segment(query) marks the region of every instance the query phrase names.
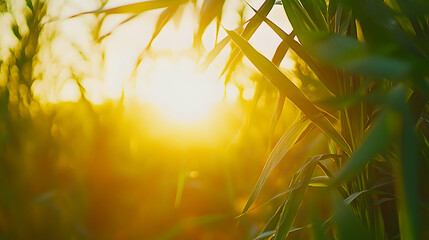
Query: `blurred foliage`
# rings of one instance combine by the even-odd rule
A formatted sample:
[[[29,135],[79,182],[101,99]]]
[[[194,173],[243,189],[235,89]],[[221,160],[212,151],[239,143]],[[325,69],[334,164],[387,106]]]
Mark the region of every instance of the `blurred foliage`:
[[[428,131],[429,57],[429,6],[425,1],[325,0],[266,0],[247,22],[240,11],[240,26],[220,41],[216,32],[216,46],[206,57],[202,67],[207,67],[230,42],[232,50],[221,75],[225,75],[225,84],[234,79],[237,69],[245,67],[242,61],[244,55],[263,75],[255,74],[256,92],[251,102],[241,98],[231,106],[222,101],[215,112],[217,122],[194,130],[181,126],[172,126],[162,121],[155,109],[122,100],[95,105],[87,99],[79,75],[72,71],[81,94],[79,101],[72,103],[39,103],[31,90],[36,78],[43,78],[34,68],[45,65],[37,57],[42,45],[50,42],[41,40],[48,3],[41,0],[26,0],[23,22],[9,0],[0,2],[2,16],[9,14],[13,20],[9,28],[17,42],[0,62],[0,239],[332,239],[429,239],[429,191],[428,187],[429,153]],[[169,21],[183,12],[182,6],[192,4],[200,15],[193,46],[202,51],[201,39],[208,26],[215,20],[219,33],[225,1],[150,0],[112,8],[105,8],[107,1],[101,2],[99,9],[74,15],[70,18],[91,14],[97,16],[98,23],[94,28],[94,42],[100,42],[111,34],[98,36],[103,23],[111,14],[130,14],[119,26],[147,11],[162,9],[146,51]],[[271,61],[247,42],[262,24],[266,24],[282,39]],[[294,31],[288,33],[268,19],[271,9],[282,6]],[[295,61],[294,71],[287,71],[278,67],[288,52]],[[136,69],[143,58],[143,51],[136,64]]]

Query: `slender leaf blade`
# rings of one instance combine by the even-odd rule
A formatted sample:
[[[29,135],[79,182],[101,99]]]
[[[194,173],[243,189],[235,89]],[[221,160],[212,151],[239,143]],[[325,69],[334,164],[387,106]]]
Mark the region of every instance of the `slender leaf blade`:
[[[276,66],[265,57],[257,51],[243,38],[236,33],[231,31],[227,31],[228,34],[247,57],[265,76],[268,80],[282,92],[321,130],[335,141],[346,154],[351,155],[351,148],[345,140],[336,130],[332,125],[316,106],[311,103],[307,97],[302,93],[300,89],[293,84],[290,79],[283,74]]]
[[[354,153],[345,165],[340,171],[335,178],[333,184],[335,185],[341,183],[350,179],[355,175],[363,170],[370,161],[371,160],[385,149],[392,140],[393,139],[395,130],[398,126],[398,115],[393,112],[388,110],[384,110],[379,118],[374,125],[370,130],[360,146]]]
[[[80,13],[72,16],[70,18],[76,17],[85,14],[97,14],[101,13],[110,14],[138,14],[146,11],[163,8],[186,3],[189,0],[150,0],[152,1],[147,1],[130,4],[125,5],[117,7],[106,9],[99,9],[97,10]]]
[[[274,168],[297,141],[308,126],[311,122],[307,119],[303,119],[299,121],[286,132],[279,141],[272,151],[268,158],[259,178],[256,185],[253,190],[251,195],[248,200],[242,212],[245,213],[250,207],[256,199],[263,186],[269,175]]]
[[[281,240],[286,239],[291,230],[292,223],[294,222],[297,213],[302,200],[304,196],[313,174],[313,172],[318,161],[325,159],[330,157],[330,155],[318,155],[309,159],[305,165],[301,172],[298,172],[297,180],[301,186],[289,194],[285,202],[275,234],[274,240]]]

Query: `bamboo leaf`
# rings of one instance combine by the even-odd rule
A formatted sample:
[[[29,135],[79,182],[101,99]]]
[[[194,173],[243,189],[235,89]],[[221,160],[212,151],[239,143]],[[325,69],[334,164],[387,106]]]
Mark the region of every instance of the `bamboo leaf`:
[[[283,204],[276,210],[275,214],[270,218],[270,219],[264,228],[262,232],[256,239],[261,239],[265,238],[270,237],[275,234],[276,227],[280,218],[281,212],[282,212]],[[263,237],[260,236],[262,235]],[[264,237],[265,236],[267,237]]]
[[[335,214],[334,217],[336,223],[337,231],[337,239],[342,240],[352,240],[371,239],[368,230],[364,226],[358,216],[354,214],[350,206],[346,205],[341,201],[337,201]]]
[[[207,70],[208,67],[224,48],[228,43],[230,41],[230,37],[228,36],[227,36],[219,42],[209,53],[202,64],[200,68],[203,71]]]
[[[273,240],[281,240],[286,238],[290,232],[292,224],[295,218],[300,205],[302,200],[304,196],[316,165],[318,161],[332,157],[329,155],[318,155],[309,159],[305,165],[301,172],[298,172],[297,181],[301,184],[300,188],[293,191],[289,194],[284,204],[278,225],[276,229],[276,234]]]
[[[34,7],[33,6],[32,0],[25,0],[26,2],[27,7],[32,11],[34,11]]]
[[[427,60],[429,56],[422,46],[416,42],[413,38],[409,37],[405,31],[402,28],[395,17],[395,13],[384,1],[363,1],[341,0],[344,4],[350,7],[362,27],[362,29],[365,39],[370,45],[380,47],[388,45],[400,45],[406,52],[410,53],[419,58]]]
[[[393,139],[395,130],[398,126],[399,120],[398,115],[391,111],[386,110],[381,113],[379,118],[374,125],[370,130],[360,146],[337,175],[334,180],[334,185],[341,183],[350,179],[355,175],[363,170],[369,162],[371,160],[376,156],[383,151],[392,140]]]
[[[11,27],[13,32],[13,33],[18,40],[21,40],[22,39],[22,35],[21,37],[19,26],[18,27],[17,23],[13,23]]]
[[[242,213],[235,218],[237,218],[241,217],[247,213],[261,206],[278,198],[285,195],[290,192],[300,187],[301,185],[299,184],[297,184],[280,193],[263,202],[256,206],[250,209],[243,213]]]
[[[355,199],[361,195],[370,191],[372,190],[364,190],[362,191],[356,192],[352,194],[343,201],[345,203],[343,204],[350,205],[350,203],[354,201]]]
[[[326,2],[323,0],[300,0],[304,9],[308,14],[309,16],[317,26],[319,30],[328,30],[327,24],[325,20],[325,17],[327,10]]]
[[[272,141],[275,129],[277,123],[280,118],[283,108],[285,100],[285,95],[280,92],[279,95],[277,104],[271,120],[269,138],[269,145],[271,149],[272,143]],[[272,59],[272,61],[278,68],[285,56],[289,48],[288,44],[284,41],[282,41],[276,50],[276,51]]]
[[[404,89],[400,88],[395,92],[395,100],[399,101],[394,106],[399,108],[402,118],[401,146],[400,179],[402,198],[399,198],[401,239],[420,239],[419,231],[420,227],[419,218],[420,220],[419,207],[420,198],[419,193],[419,173],[418,150],[417,148],[418,144],[415,129],[415,124],[410,109],[406,103],[405,98],[405,93]]]
[[[258,237],[254,238],[254,240],[262,239],[266,239],[274,235],[275,234],[275,230],[271,230],[271,231],[264,232],[259,235]],[[301,227],[290,229],[290,232],[295,232],[300,230],[305,229],[311,226],[311,224],[307,224],[307,225]]]
[[[169,7],[172,6],[186,3],[189,0],[150,0],[152,1],[147,1],[130,4],[125,5],[108,9],[100,9],[92,11],[85,12],[74,15],[69,18],[71,18],[79,16],[86,14],[98,14],[102,13],[109,14],[138,14],[147,11],[156,9]]]
[[[315,208],[313,206],[312,212],[311,210],[312,220],[313,239],[316,240],[326,240],[329,238],[327,238],[324,230],[322,227],[322,220],[321,220],[319,211]]]
[[[275,86],[282,92],[321,130],[335,141],[346,154],[351,155],[351,150],[348,144],[316,106],[311,103],[306,96],[302,93],[300,89],[295,86],[276,66],[261,54],[254,49],[248,42],[236,33],[231,31],[227,31],[229,35],[232,39],[247,57],[271,83]]]
[[[260,235],[253,239],[257,240],[260,239],[265,239],[270,237],[275,234],[275,230],[271,230],[271,231],[264,232],[260,234]]]
[[[334,18],[337,11],[338,4],[338,0],[331,0],[329,1],[328,10],[328,21],[330,21]]]
[[[138,14],[135,14],[127,18],[114,27],[114,28],[107,33],[97,38],[97,42],[99,42],[99,43],[105,39],[105,38],[109,36],[119,27],[132,20],[138,16]]]
[[[194,36],[194,47],[199,48],[201,47],[202,42],[202,36],[204,33],[209,24],[215,19],[220,20],[222,16],[222,11],[225,0],[204,0],[199,15],[200,19],[199,20],[198,29],[195,35]],[[216,35],[217,37],[217,32]]]
[[[374,157],[383,152],[386,148],[393,140],[397,129],[400,128],[403,121],[412,122],[411,114],[405,110],[404,103],[400,100],[404,98],[405,94],[403,87],[398,87],[392,90],[391,90],[384,101],[386,106],[383,110],[373,126],[367,134],[361,145],[337,175],[334,181],[334,185],[348,180],[358,173],[362,171],[365,167]],[[407,140],[409,137],[411,142],[411,136],[407,136]],[[403,119],[402,115],[407,117]],[[407,151],[407,148],[402,150]],[[411,149],[413,148],[407,145]]]
[[[283,93],[279,93],[279,94],[276,106],[272,117],[271,120],[269,135],[269,146],[272,146],[273,139],[276,126],[280,118],[283,108],[285,101],[285,96]]]
[[[154,32],[146,48],[147,49],[149,49],[151,47],[152,43],[159,34],[164,27],[170,20],[174,15],[178,9],[179,5],[175,5],[165,9],[160,15],[157,21]]]
[[[263,16],[257,13],[255,9],[250,6],[257,14],[258,17],[262,18],[273,31],[285,41],[288,45],[300,58],[304,60],[311,69],[322,82],[330,91],[332,93],[336,91],[332,90],[336,88],[336,83],[332,82],[329,78],[327,78],[320,67],[301,45],[297,42],[294,39],[295,34],[287,34],[279,27],[270,20]]]
[[[242,212],[243,213],[247,212],[250,207],[256,199],[263,186],[269,175],[274,168],[282,159],[285,155],[297,141],[308,126],[309,126],[310,122],[308,119],[302,119],[292,126],[282,137],[272,151],[266,162],[264,167],[258,180],[256,185],[253,190],[251,195],[248,200]]]
[[[305,9],[309,7],[309,4],[305,5],[300,1],[296,0],[282,0],[283,6],[287,16],[288,16],[289,21],[293,27],[293,28],[297,33],[298,37],[302,31],[315,30],[319,30],[318,24],[322,24],[314,21],[317,17],[310,15],[315,13],[308,9]],[[323,30],[327,27],[322,27]],[[323,16],[322,19],[323,22]]]
[[[307,33],[302,33],[300,39],[304,47],[316,58],[324,62],[334,66],[343,68],[350,72],[366,75],[379,78],[398,79],[402,79],[409,75],[411,68],[410,64],[406,61],[391,57],[380,55],[372,54],[366,46],[366,45],[353,38],[337,34],[333,34],[326,32],[305,32]]]
[[[249,22],[243,31],[241,35],[244,39],[249,40],[250,38],[262,22],[262,21],[261,17],[257,16],[258,15],[266,17],[273,7],[275,2],[275,0],[266,0],[262,5],[257,12],[257,14],[249,20]],[[233,71],[235,67],[241,59],[241,55],[239,55],[239,49],[235,48],[234,48],[231,53],[229,58],[221,74],[221,76],[225,74],[228,70],[228,68],[231,73]],[[227,76],[226,81],[226,83],[229,79]]]

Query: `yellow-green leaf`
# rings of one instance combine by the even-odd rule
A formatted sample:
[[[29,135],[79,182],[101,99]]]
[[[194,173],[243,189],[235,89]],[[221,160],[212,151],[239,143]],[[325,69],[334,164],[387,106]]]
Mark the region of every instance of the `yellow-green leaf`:
[[[242,37],[236,33],[231,31],[227,31],[228,34],[246,56],[267,79],[283,93],[320,129],[327,135],[335,141],[346,154],[351,155],[351,148],[345,140],[336,130],[333,126],[317,107],[307,98],[297,86],[292,83],[290,79],[286,76],[270,61],[255,49]]]

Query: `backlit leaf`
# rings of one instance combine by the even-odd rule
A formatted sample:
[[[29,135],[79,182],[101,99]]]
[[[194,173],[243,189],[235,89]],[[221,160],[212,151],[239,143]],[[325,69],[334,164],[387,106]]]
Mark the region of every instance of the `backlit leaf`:
[[[245,213],[250,207],[256,199],[264,184],[268,177],[271,172],[278,164],[300,137],[301,135],[309,125],[311,123],[308,119],[304,119],[299,121],[288,130],[282,137],[272,151],[266,162],[264,167],[255,187],[254,188],[251,195],[248,200],[242,212]]]
[[[351,151],[350,147],[341,135],[336,130],[332,125],[316,106],[312,104],[304,94],[291,82],[289,78],[284,75],[276,66],[261,54],[254,49],[248,42],[236,33],[231,31],[227,31],[229,35],[251,62],[264,74],[267,79],[283,93],[319,128],[336,142],[346,153],[350,155]]]

